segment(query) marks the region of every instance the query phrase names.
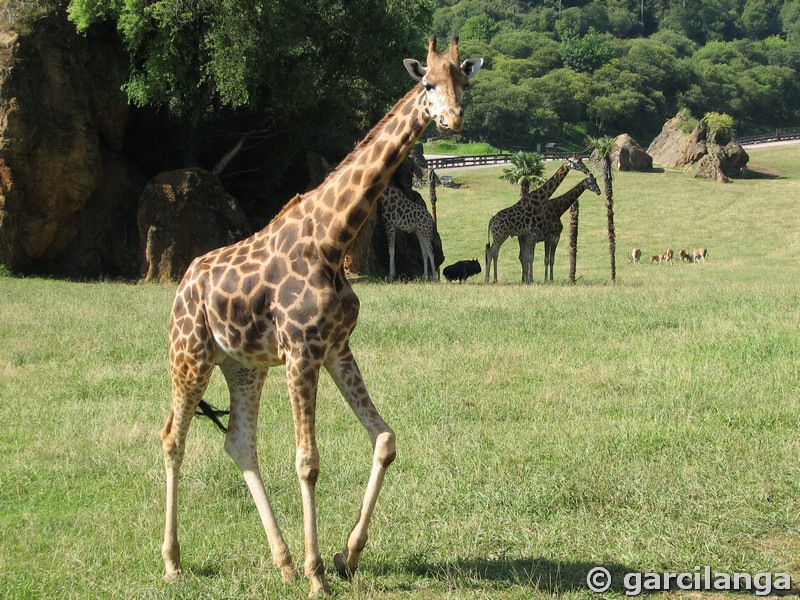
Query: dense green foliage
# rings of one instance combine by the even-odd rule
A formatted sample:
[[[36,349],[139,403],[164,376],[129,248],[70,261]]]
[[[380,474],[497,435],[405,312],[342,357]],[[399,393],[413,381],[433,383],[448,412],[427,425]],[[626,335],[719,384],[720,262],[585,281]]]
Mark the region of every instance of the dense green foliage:
[[[796,0],[726,0],[669,2],[665,0],[511,0],[441,0],[434,15],[433,30],[439,34],[461,30],[463,52],[486,57],[485,71],[475,81],[467,112],[469,134],[499,146],[534,148],[537,143],[559,140],[565,124],[589,120],[599,133],[615,134],[623,131],[646,138],[655,134],[664,122],[684,107],[701,117],[708,112],[726,113],[734,118],[741,133],[751,127],[797,124],[800,119],[800,3]]]
[[[156,0],[70,0],[67,10],[70,18],[83,33],[108,23],[116,28],[130,57],[130,73],[124,88],[134,105],[166,107],[183,125],[182,148],[187,162],[194,162],[201,149],[201,132],[208,130],[231,129],[245,131],[274,143],[276,134],[288,146],[286,155],[291,156],[293,146],[324,130],[329,137],[335,127],[346,138],[381,117],[388,105],[412,85],[400,62],[408,56],[422,57],[424,38],[432,16],[429,0],[396,2],[384,0],[331,1],[327,0],[283,0],[272,3],[254,0]]]

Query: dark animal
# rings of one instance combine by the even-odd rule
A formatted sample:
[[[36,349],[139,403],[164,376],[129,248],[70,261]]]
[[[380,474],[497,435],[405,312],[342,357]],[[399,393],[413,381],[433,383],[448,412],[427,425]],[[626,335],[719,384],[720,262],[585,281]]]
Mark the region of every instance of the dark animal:
[[[480,273],[481,269],[480,262],[476,259],[471,260],[462,260],[448,266],[443,269],[443,274],[448,281],[458,280],[461,283],[469,277]]]

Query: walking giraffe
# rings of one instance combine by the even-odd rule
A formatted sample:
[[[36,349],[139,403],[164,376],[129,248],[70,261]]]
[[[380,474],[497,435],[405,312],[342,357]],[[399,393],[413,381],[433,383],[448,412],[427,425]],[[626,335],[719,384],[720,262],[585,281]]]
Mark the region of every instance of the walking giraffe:
[[[194,412],[200,404],[215,366],[219,366],[229,386],[230,416],[224,447],[242,472],[266,531],[274,563],[281,569],[284,581],[294,574],[291,555],[278,526],[259,469],[256,448],[256,425],[262,386],[269,367],[285,364],[296,442],[296,468],[302,497],[305,550],[304,571],[310,582],[311,595],[330,592],[318,546],[315,485],[319,471],[319,455],[315,438],[315,406],[320,368],[325,367],[370,437],[373,448],[372,468],[359,516],[343,550],[333,557],[339,575],[348,578],[356,570],[386,469],[395,458],[395,434],[375,409],[348,343],[359,313],[359,302],[341,268],[345,252],[369,215],[396,169],[432,119],[440,130],[461,130],[464,122],[460,100],[469,79],[480,70],[482,59],[472,59],[459,63],[457,38],[452,39],[448,52],[438,53],[433,36],[428,43],[427,68],[411,58],[404,61],[408,72],[421,83],[399,101],[319,188],[293,198],[265,228],[237,244],[213,251],[193,261],[178,288],[172,310],[169,339],[172,403],[161,434],[166,470],[166,523],[162,549],[166,581],[181,576],[180,550],[177,535],[178,474],[184,454],[186,437]]]
[[[550,198],[572,168],[588,175],[589,171],[579,156],[573,154],[565,162],[544,184],[524,195],[517,203],[498,212],[490,220],[488,226],[488,232],[491,242],[486,244],[486,264],[485,283],[489,283],[490,267],[494,263],[493,283],[497,283],[497,261],[500,247],[509,236],[523,236],[533,233],[538,223],[534,223],[534,216],[537,211],[533,208],[535,204],[543,202]]]
[[[551,199],[539,205],[540,217],[540,224],[538,229],[530,234],[519,236],[520,260],[522,264],[523,278],[524,283],[532,282],[533,274],[533,263],[536,242],[544,241],[545,246],[544,269],[544,280],[548,280],[548,267],[550,281],[553,281],[553,267],[556,249],[563,229],[561,217],[579,197],[585,190],[590,190],[599,195],[601,191],[594,178],[591,174],[566,193]]]
[[[423,280],[428,280],[428,264],[431,269],[431,279],[438,280],[434,258],[433,243],[434,220],[425,207],[413,201],[397,188],[389,185],[384,191],[379,203],[385,226],[388,246],[390,279],[396,279],[395,254],[395,238],[397,230],[416,233],[419,243],[424,267]]]

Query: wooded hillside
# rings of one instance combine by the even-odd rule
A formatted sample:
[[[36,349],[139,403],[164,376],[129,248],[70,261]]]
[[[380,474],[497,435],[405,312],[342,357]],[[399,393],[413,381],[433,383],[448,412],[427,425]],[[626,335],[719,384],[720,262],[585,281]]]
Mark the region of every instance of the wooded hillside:
[[[646,140],[657,133],[664,121],[686,107],[699,117],[711,111],[732,115],[740,135],[755,128],[800,124],[800,85],[800,3],[796,0],[569,0],[465,0],[459,1],[439,0],[433,19],[434,34],[460,31],[462,52],[471,56],[483,56],[488,60],[481,78],[474,83],[467,111],[469,134],[502,147],[520,146],[530,148],[535,142],[555,141],[582,122],[604,133],[629,132]]]

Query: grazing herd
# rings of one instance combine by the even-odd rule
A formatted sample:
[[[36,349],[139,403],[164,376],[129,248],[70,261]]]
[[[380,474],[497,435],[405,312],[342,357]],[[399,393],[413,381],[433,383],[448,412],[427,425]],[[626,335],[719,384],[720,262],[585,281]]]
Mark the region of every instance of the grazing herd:
[[[681,261],[690,263],[699,262],[705,262],[708,252],[707,248],[703,247],[695,247],[689,253],[685,249],[681,249],[678,254]],[[665,264],[674,265],[674,252],[673,248],[668,248],[666,252],[649,256],[649,264]],[[628,257],[628,262],[636,264],[641,262],[641,249],[635,246],[631,251]]]

